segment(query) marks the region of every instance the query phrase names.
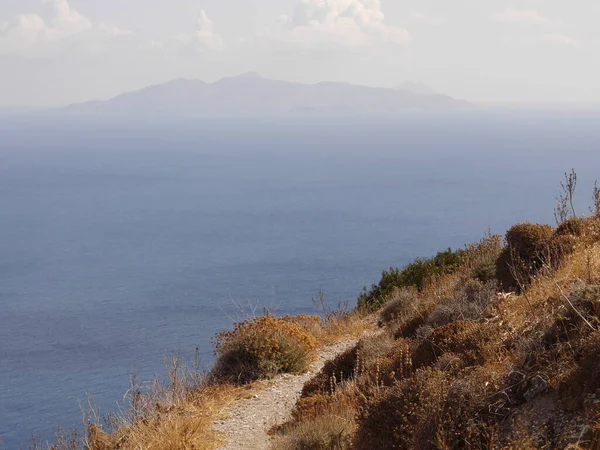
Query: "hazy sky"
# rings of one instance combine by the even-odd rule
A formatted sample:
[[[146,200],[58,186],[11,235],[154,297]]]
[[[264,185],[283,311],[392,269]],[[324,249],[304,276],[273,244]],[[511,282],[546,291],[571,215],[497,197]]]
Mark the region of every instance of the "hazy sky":
[[[407,80],[422,81],[437,90],[459,98],[477,102],[600,102],[600,2],[591,0],[139,0],[0,0],[0,106],[38,106],[59,105],[92,99],[103,99],[134,89],[180,77],[211,80],[253,70],[267,77],[303,82],[342,81],[378,86],[393,86]]]

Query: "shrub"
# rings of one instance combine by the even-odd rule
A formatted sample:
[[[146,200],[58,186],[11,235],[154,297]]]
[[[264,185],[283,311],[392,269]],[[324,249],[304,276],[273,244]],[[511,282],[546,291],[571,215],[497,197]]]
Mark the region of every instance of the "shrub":
[[[487,359],[489,350],[488,345],[493,341],[493,333],[489,325],[480,324],[476,322],[468,321],[456,321],[437,329],[430,335],[428,339],[423,340],[416,349],[414,355],[414,363],[416,368],[427,366],[433,364],[443,353],[452,353],[460,357],[466,366],[481,364]]]
[[[500,448],[491,444],[495,421],[502,416],[503,400],[496,394],[499,384],[506,372],[506,367],[492,365],[477,368],[457,378],[451,374],[435,368],[419,369],[413,376],[398,383],[393,388],[384,390],[367,404],[366,408],[361,412],[356,438],[356,449],[434,449],[467,448],[471,449]]]
[[[547,348],[562,342],[582,340],[593,328],[600,329],[600,285],[586,285],[578,289],[575,289],[570,295],[570,304],[565,303],[560,311],[554,323],[545,335],[543,339]]]
[[[466,252],[465,265],[470,269],[472,277],[478,279],[483,282],[489,281],[495,278],[495,263],[502,250],[502,237],[499,235],[488,235],[477,243],[467,246]]]
[[[371,290],[367,292],[366,287],[363,293],[359,296],[358,303],[360,309],[372,310],[381,306],[388,298],[395,288],[408,288],[412,287],[421,290],[430,282],[433,277],[452,273],[458,269],[464,263],[466,255],[466,250],[460,250],[453,251],[449,248],[448,250],[437,253],[436,257],[423,259],[419,258],[416,259],[401,270],[400,269],[391,267],[388,271],[384,271],[378,285],[372,285]]]
[[[382,449],[424,449],[433,448],[434,430],[441,420],[440,413],[444,398],[447,394],[449,383],[448,375],[439,370],[430,368],[416,372],[414,376],[399,383],[391,389],[384,390],[370,400],[367,406],[361,413],[358,421],[359,425],[356,437],[356,448],[361,450]],[[423,434],[430,434],[423,446],[416,444],[419,440],[417,436]]]
[[[409,309],[396,319],[397,324],[395,328],[394,335],[395,338],[410,338],[414,337],[418,330],[426,324],[430,314],[434,311],[437,306],[436,302],[430,299],[422,299],[418,302],[417,302]]]
[[[553,226],[541,224],[522,223],[514,226],[509,229],[506,234],[506,240],[507,244],[518,252],[519,256],[530,259],[536,258],[543,254],[547,245],[554,232]]]
[[[371,285],[371,290],[367,292],[366,287],[363,290],[358,299],[358,307],[364,311],[375,310],[385,302],[387,298],[395,289],[404,287],[407,274],[405,271],[410,271],[415,270],[415,266],[411,265],[402,270],[396,268],[390,267],[389,271],[384,270],[378,285]],[[422,263],[421,264],[420,260],[413,263],[420,268]]]
[[[304,386],[301,398],[296,406],[304,411],[313,409],[317,406],[322,407],[327,398],[337,396],[342,392],[351,397],[369,396],[383,386],[391,386],[398,381],[412,375],[412,354],[410,342],[403,339],[395,340],[387,334],[367,338],[360,341],[356,347],[340,355],[332,361],[328,362],[320,372]]]
[[[473,320],[482,318],[488,306],[492,304],[497,298],[497,284],[495,280],[483,283],[475,279],[467,279],[457,287],[450,297],[439,303],[435,310],[428,316],[427,323],[435,327],[441,326],[457,320]]]
[[[596,217],[591,217],[587,218],[572,218],[560,224],[556,231],[556,236],[572,236],[577,238],[584,243],[594,243],[600,241],[600,218]]]
[[[544,265],[551,263],[552,239],[555,232],[550,225],[524,223],[513,226],[506,232],[506,246],[500,255],[496,263],[496,276],[503,290],[514,290],[518,291],[523,287],[529,284],[531,280]]]
[[[402,317],[411,309],[415,302],[415,298],[417,294],[414,289],[406,288],[401,288],[394,291],[391,298],[385,304],[380,314],[380,318],[383,323],[389,323]]]
[[[494,261],[490,263],[486,263],[476,266],[473,270],[473,278],[485,283],[496,279],[496,266]]]
[[[582,407],[590,394],[596,394],[600,388],[600,331],[596,331],[587,336],[582,342],[576,353],[577,359],[576,365],[570,377],[563,382],[559,390],[562,402],[570,409],[578,409]]]
[[[597,331],[588,337],[584,342],[580,353],[581,357],[579,363],[581,374],[581,381],[590,392],[595,392],[600,386],[600,332]]]
[[[355,424],[353,418],[347,414],[331,413],[323,413],[299,422],[286,428],[280,436],[276,437],[271,447],[274,450],[343,450],[351,448],[351,439],[355,428]]]
[[[571,295],[575,303],[581,303],[583,307],[591,314],[595,315],[596,320],[600,319],[600,285],[594,284],[586,285],[580,289],[575,291]]]
[[[385,359],[388,354],[392,353],[394,348],[398,343],[388,334],[383,334],[362,339],[352,348],[342,353],[332,360],[328,361],[324,366],[321,371],[305,384],[302,393],[302,397],[306,397],[318,394],[327,393],[331,394],[335,387],[335,385],[332,390],[332,382],[338,383],[357,378],[364,372],[375,366],[378,361]]]
[[[236,324],[233,330],[217,334],[216,340],[216,352],[217,360],[212,372],[214,377],[240,383],[245,383],[264,378],[268,378],[280,373],[296,373],[306,370],[314,357],[317,344],[316,339],[306,328],[319,321],[318,317],[306,316],[288,317],[277,317],[268,315],[241,322]]]
[[[331,393],[331,379],[334,375],[339,382],[350,378],[355,370],[356,357],[360,343],[356,346],[336,356],[334,359],[327,361],[321,371],[305,384],[302,391],[302,397],[307,397],[323,393]]]

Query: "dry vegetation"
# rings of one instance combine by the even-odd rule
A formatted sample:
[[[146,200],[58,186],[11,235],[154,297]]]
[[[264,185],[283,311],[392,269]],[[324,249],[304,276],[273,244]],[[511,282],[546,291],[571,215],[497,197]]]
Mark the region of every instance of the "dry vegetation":
[[[300,373],[305,371],[313,360],[319,347],[362,334],[366,328],[373,325],[361,314],[339,307],[324,316],[289,316],[277,317],[269,313],[239,322],[230,330],[217,335],[215,341],[216,363],[208,374],[200,368],[197,355],[187,366],[178,354],[168,355],[165,360],[168,376],[168,382],[139,383],[135,376],[131,378],[131,385],[126,397],[128,401],[119,414],[102,416],[90,401],[86,406],[84,416],[85,432],[56,430],[54,444],[45,444],[34,435],[29,450],[205,450],[218,448],[222,443],[222,437],[213,428],[214,420],[226,418],[228,407],[238,400],[250,398],[265,386],[257,381],[269,379],[281,373]],[[327,310],[327,304],[321,291],[320,307]]]
[[[434,276],[423,286],[391,286],[386,278],[387,295],[379,312],[381,335],[362,339],[354,348],[326,364],[322,371],[306,384],[291,421],[277,431],[274,449],[522,449],[600,449],[600,428],[597,421],[600,410],[600,218],[570,218],[555,229],[547,225],[519,224],[508,231],[504,243],[498,236],[489,236],[461,254],[462,265]],[[402,280],[401,271],[395,279]]]
[[[447,250],[430,259],[419,259],[402,270],[392,269],[383,273],[380,283],[361,295],[358,309],[327,312],[322,292],[317,303],[321,305],[326,319],[311,316],[277,317],[268,314],[239,323],[232,330],[216,336],[217,361],[211,373],[204,377],[172,360],[169,384],[144,391],[132,386],[128,412],[110,421],[106,432],[95,421],[88,427],[83,447],[89,450],[135,449],[214,449],[220,439],[209,426],[229,403],[253,391],[253,381],[284,373],[305,372],[320,345],[360,334],[370,324],[366,314],[376,311],[380,331],[362,338],[353,348],[333,358],[305,386],[289,421],[273,430],[273,450],[418,449],[600,449],[600,199],[600,190],[594,190],[595,210],[590,218],[576,218],[572,198],[577,178],[574,172],[566,177],[556,214],[559,227],[526,223],[513,226],[504,237],[487,235],[482,241],[457,251]],[[80,440],[67,436],[57,450],[81,449]]]

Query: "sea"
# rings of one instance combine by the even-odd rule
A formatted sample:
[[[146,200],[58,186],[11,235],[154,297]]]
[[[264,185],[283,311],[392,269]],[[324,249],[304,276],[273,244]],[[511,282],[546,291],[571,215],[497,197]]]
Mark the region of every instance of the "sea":
[[[352,306],[363,287],[378,281],[383,269],[476,241],[488,233],[501,234],[514,223],[525,221],[554,223],[553,211],[563,175],[573,168],[578,172],[577,213],[588,212],[594,179],[600,178],[600,111],[482,110],[387,117],[186,118],[77,116],[43,112],[0,115],[0,427],[1,449],[29,448],[32,435],[50,441],[54,429],[82,427],[82,410],[91,402],[105,413],[119,411],[133,372],[142,380],[165,376],[164,355],[174,351],[187,356],[197,351],[205,368],[213,362],[213,336],[244,316],[269,311],[281,314],[316,314],[313,302],[321,288],[331,308],[346,302]]]

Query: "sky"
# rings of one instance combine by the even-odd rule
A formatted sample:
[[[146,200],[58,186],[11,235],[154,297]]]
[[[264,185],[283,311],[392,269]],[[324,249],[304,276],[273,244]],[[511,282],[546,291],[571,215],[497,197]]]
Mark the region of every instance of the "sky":
[[[407,81],[422,82],[447,95],[477,103],[600,103],[600,48],[600,1],[590,0],[167,0],[0,0],[0,107],[39,107],[58,106],[96,99],[108,99],[121,93],[183,77],[211,81],[246,72],[257,72],[265,77],[300,82],[341,81],[372,86],[392,87]]]

